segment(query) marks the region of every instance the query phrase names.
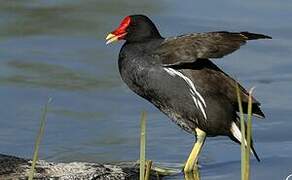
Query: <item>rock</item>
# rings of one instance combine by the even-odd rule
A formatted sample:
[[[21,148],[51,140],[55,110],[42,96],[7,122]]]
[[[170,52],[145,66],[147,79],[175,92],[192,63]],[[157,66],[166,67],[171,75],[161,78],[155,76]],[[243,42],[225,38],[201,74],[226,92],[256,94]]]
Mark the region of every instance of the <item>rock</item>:
[[[47,162],[45,161],[41,160],[37,161],[34,179],[43,180],[135,180],[139,179],[139,171],[138,166],[136,162],[127,162],[115,164],[106,164],[92,163],[82,162],[60,163]],[[12,156],[0,154],[0,180],[27,180],[31,165],[31,160]],[[157,179],[156,173],[151,171],[151,175],[150,179]]]

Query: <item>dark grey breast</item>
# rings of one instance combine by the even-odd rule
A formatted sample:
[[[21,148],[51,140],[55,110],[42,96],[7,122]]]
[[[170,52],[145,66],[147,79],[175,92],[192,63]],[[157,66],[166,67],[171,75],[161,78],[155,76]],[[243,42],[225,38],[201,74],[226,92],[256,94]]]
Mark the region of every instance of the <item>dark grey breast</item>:
[[[171,73],[171,68],[164,67],[159,57],[154,56],[152,52],[158,48],[162,40],[154,42],[139,43],[139,46],[133,43],[124,45],[120,53],[119,62],[119,68],[121,76],[130,89],[140,96],[148,100],[164,113],[170,117],[173,121],[185,130],[192,133],[196,126],[199,119],[204,119],[201,109],[195,107],[194,101],[192,97],[196,98],[201,102],[201,106],[204,105],[198,94],[190,90],[191,89],[190,85],[179,74],[183,75],[183,72],[174,70]],[[188,71],[192,70],[185,70]]]

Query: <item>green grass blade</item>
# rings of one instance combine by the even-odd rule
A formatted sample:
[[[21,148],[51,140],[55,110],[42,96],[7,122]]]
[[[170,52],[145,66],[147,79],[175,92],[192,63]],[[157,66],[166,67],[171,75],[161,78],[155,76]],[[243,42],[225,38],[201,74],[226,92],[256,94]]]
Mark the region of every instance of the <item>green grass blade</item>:
[[[252,133],[251,135],[252,123],[252,93],[254,88],[252,88],[249,92],[248,102],[248,106],[247,123],[247,127],[246,132],[247,140],[246,157],[246,163],[245,176],[246,180],[249,180],[250,178],[250,159],[251,145],[251,141]]]
[[[48,106],[52,99],[50,98],[49,98],[43,110],[42,115],[40,121],[40,126],[36,139],[34,146],[34,150],[32,163],[29,174],[28,179],[29,180],[33,180],[35,170],[36,162],[38,159],[39,146],[43,135],[44,133],[45,125],[47,117]]]
[[[246,150],[244,141],[245,137],[245,124],[243,111],[241,97],[239,86],[237,82],[236,83],[236,91],[237,95],[238,103],[240,114],[240,118],[241,134],[242,139],[241,148],[241,179],[244,180],[245,178],[246,161]]]
[[[146,140],[146,112],[142,112],[141,117],[141,124],[140,141],[140,180],[144,180],[145,176],[144,173],[145,175],[145,156]]]

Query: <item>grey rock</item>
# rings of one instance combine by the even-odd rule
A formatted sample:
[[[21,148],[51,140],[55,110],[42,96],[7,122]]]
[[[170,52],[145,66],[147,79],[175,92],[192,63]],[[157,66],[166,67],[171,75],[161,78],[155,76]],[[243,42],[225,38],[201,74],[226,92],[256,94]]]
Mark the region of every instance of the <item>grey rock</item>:
[[[139,179],[139,173],[138,166],[136,162],[128,162],[113,164],[105,164],[82,162],[61,163],[47,162],[42,160],[38,160],[36,166],[34,179],[41,180],[132,180]],[[8,155],[0,154],[0,180],[27,180],[32,161],[31,160]],[[150,179],[157,179],[156,175],[152,175]],[[151,173],[155,174],[154,172]]]

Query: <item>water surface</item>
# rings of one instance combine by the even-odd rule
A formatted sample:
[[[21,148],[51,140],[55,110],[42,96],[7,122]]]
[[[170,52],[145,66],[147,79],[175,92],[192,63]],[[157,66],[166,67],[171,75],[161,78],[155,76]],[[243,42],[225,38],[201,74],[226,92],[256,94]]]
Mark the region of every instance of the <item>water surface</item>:
[[[209,0],[203,1],[159,1],[109,0],[89,1],[73,0],[46,1],[26,0],[21,1],[12,0],[1,2],[0,11],[1,18],[0,23],[0,115],[0,152],[25,157],[32,157],[34,139],[40,122],[41,109],[48,97],[52,97],[45,134],[40,151],[40,158],[51,161],[68,162],[75,161],[108,162],[126,161],[138,159],[139,147],[139,118],[142,110],[148,111],[148,133],[147,156],[156,162],[169,163],[174,165],[181,164],[185,161],[195,139],[181,130],[150,104],[130,91],[121,80],[117,68],[117,56],[121,44],[106,46],[104,40],[106,34],[114,29],[125,15],[137,13],[149,15],[155,21],[164,37],[191,32],[228,30],[233,31],[250,31],[271,35],[274,39],[270,41],[261,41],[251,42],[233,54],[221,60],[216,60],[216,64],[230,74],[236,77],[248,88],[256,85],[256,96],[262,103],[263,109],[267,116],[266,120],[254,120],[254,135],[257,151],[261,158],[261,164],[252,159],[252,179],[262,180],[267,179],[283,179],[292,173],[292,141],[291,137],[292,121],[291,93],[292,89],[292,27],[291,23],[292,11],[292,2],[288,1],[257,0],[244,2],[231,0],[213,1]],[[202,179],[240,179],[240,147],[224,137],[208,138],[200,159]],[[178,175],[168,179],[182,179],[182,175]]]

